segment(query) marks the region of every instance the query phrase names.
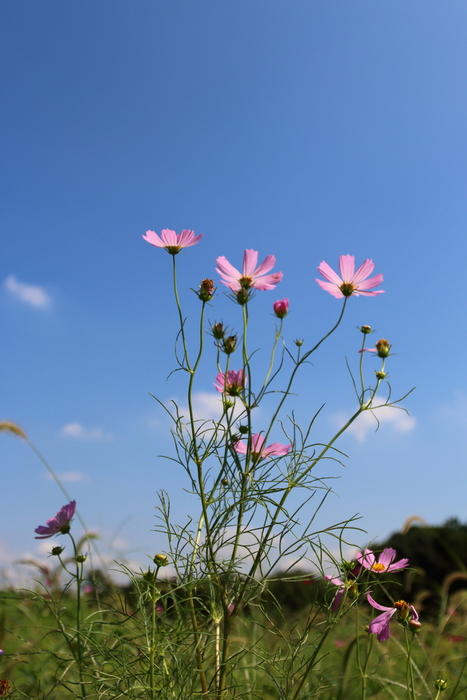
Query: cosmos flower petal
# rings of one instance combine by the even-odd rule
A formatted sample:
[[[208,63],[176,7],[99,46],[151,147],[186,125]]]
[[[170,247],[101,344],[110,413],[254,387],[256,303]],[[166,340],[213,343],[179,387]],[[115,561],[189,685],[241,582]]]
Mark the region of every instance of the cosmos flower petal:
[[[283,445],[277,442],[270,445],[263,450],[263,456],[268,456],[272,455],[279,456],[283,456],[289,453],[291,449],[291,445]]]
[[[156,232],[149,230],[142,237],[151,244],[158,247],[165,247],[166,244],[163,242]]]
[[[383,606],[379,604],[374,600],[369,592],[367,594],[367,599],[371,606],[381,611],[385,612],[395,610],[395,608],[391,607]]]
[[[336,298],[343,298],[343,294],[339,288],[339,287],[334,284],[335,283],[325,282],[316,278],[315,280],[321,288],[328,292]]]
[[[317,269],[324,278],[335,285],[340,285],[342,282],[342,280],[332,268],[324,261],[322,261]]]
[[[242,272],[243,276],[248,277],[252,277],[254,273],[257,264],[258,256],[258,251],[251,249],[245,249],[243,259]]]
[[[161,230],[161,238],[165,245],[166,246],[175,246],[179,245],[177,234],[174,230],[166,229]]]
[[[235,268],[231,264],[224,256],[219,256],[216,261],[217,266],[216,271],[227,280],[230,281],[235,282],[241,277],[241,273]]]
[[[369,632],[373,634],[377,634],[377,638],[379,642],[387,641],[390,635],[390,621],[393,616],[396,612],[396,608],[392,608],[373,619],[369,626]]]
[[[254,270],[252,274],[256,277],[264,275],[272,269],[276,263],[276,258],[272,255],[268,255],[262,263]],[[280,273],[275,273],[278,274]]]
[[[354,274],[352,279],[348,281],[351,281],[357,285],[371,275],[374,269],[375,265],[371,259],[366,259]]]
[[[341,275],[342,281],[347,282],[352,282],[354,277],[355,269],[355,257],[351,255],[342,255],[339,259],[339,267]]]
[[[257,289],[262,291],[266,290],[270,290],[274,289],[276,285],[282,280],[283,276],[283,272],[277,272],[270,275],[266,275],[262,277],[257,281],[255,280],[252,286]]]
[[[402,569],[408,566],[409,562],[409,558],[404,558],[400,560],[389,565],[387,570],[388,572],[397,571]]]
[[[371,278],[363,281],[358,284],[358,291],[360,292],[364,290],[370,289],[377,286],[383,282],[384,278],[382,274],[379,274]],[[377,293],[381,293],[382,290]]]
[[[396,550],[392,548],[385,548],[379,556],[378,562],[386,568],[393,562],[396,556]]]
[[[365,549],[364,553],[356,556],[356,561],[358,561],[364,568],[371,569],[375,561],[375,557],[372,551],[368,549]]]

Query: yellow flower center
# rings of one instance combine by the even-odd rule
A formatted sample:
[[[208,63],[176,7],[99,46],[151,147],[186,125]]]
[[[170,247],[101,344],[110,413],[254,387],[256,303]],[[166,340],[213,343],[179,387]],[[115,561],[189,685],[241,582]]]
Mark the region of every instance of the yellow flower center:
[[[253,278],[246,276],[242,276],[239,280],[240,286],[244,289],[248,289],[252,286],[253,282]]]
[[[354,291],[356,290],[356,286],[353,284],[348,282],[344,282],[339,288],[344,296],[347,297],[351,296]]]
[[[381,563],[377,562],[378,563],[374,563],[371,568],[375,571],[378,572],[382,572],[386,570],[386,566]]]

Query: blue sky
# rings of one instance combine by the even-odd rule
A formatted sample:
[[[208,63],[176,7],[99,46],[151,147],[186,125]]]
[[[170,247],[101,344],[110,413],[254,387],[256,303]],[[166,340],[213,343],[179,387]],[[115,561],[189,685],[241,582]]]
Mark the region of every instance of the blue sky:
[[[325,400],[315,439],[325,441],[356,405],[344,358],[355,364],[360,338],[356,325],[369,324],[394,345],[389,371],[395,397],[417,386],[405,403],[411,418],[400,412],[384,420],[378,433],[364,424],[338,444],[348,455],[345,469],[331,464],[329,473],[340,477],[323,518],[327,524],[360,513],[368,539],[386,537],[414,513],[435,524],[455,515],[465,522],[467,397],[465,374],[465,274],[467,207],[467,8],[464,1],[421,0],[381,2],[372,0],[189,2],[97,0],[76,2],[5,0],[0,4],[1,112],[3,183],[1,191],[2,268],[0,278],[2,418],[18,422],[63,479],[89,526],[100,531],[104,542],[139,561],[165,544],[152,530],[158,489],[171,493],[175,520],[183,521],[194,506],[182,491],[183,475],[157,456],[171,451],[165,419],[148,392],[185,401],[179,376],[166,380],[174,365],[175,310],[170,292],[171,258],[140,238],[147,229],[193,229],[205,238],[178,258],[182,299],[192,333],[198,307],[191,288],[214,273],[215,259],[222,254],[238,267],[245,247],[274,255],[285,276],[276,291],[258,293],[254,301],[252,341],[265,351],[274,332],[273,301],[288,296],[292,304],[283,335],[289,343],[298,336],[311,345],[335,321],[341,304],[316,285],[316,268],[323,259],[335,267],[340,254],[373,259],[385,279],[379,298],[351,298],[343,325],[303,374],[293,407],[306,421]],[[33,539],[33,529],[55,513],[65,500],[33,453],[20,440],[1,435],[4,525],[0,541],[2,566],[19,556],[45,553]],[[240,313],[220,291],[210,317],[240,328]],[[200,405],[212,406],[214,367],[207,358],[196,389]]]

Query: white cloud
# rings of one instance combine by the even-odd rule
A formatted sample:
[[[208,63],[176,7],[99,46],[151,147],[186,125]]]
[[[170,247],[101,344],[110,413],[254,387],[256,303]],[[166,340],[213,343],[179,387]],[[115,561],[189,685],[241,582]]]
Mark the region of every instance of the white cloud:
[[[89,476],[81,473],[75,472],[67,472],[63,473],[58,473],[57,476],[61,482],[66,483],[66,482],[71,483],[75,483],[89,480]],[[49,472],[45,472],[46,479],[53,480],[54,478]]]
[[[374,412],[368,410],[362,413],[347,430],[346,433],[350,433],[360,442],[364,442],[368,434],[377,430],[379,421],[379,428],[382,429],[385,424],[389,424],[394,431],[403,433],[412,431],[415,428],[416,422],[415,418],[402,409],[394,407],[382,406],[375,408]],[[334,416],[333,421],[336,425],[343,426],[348,419],[347,415],[342,412]]]
[[[92,428],[86,428],[81,424],[77,422],[74,422],[64,425],[60,432],[61,435],[67,437],[72,437],[78,439],[92,441],[103,441],[108,442],[113,440],[113,435],[110,433],[106,433],[103,429],[98,427]]]
[[[219,420],[223,411],[221,394],[217,392],[195,392],[193,395],[193,409],[195,420]],[[233,420],[235,421],[246,415],[242,404],[239,399],[230,399],[235,401],[235,407],[233,413]],[[188,422],[189,419],[189,412],[188,407],[179,405],[179,413],[185,417]],[[255,409],[257,417],[259,409]]]
[[[8,292],[16,299],[36,308],[44,309],[50,307],[52,302],[52,298],[42,287],[19,282],[13,274],[7,276],[4,282],[4,289]]]

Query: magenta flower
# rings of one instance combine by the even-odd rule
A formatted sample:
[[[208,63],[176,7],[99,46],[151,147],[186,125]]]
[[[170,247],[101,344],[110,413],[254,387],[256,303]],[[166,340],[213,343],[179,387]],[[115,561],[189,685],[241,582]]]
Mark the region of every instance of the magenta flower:
[[[283,456],[289,453],[291,449],[291,445],[283,445],[279,443],[274,443],[264,448],[265,438],[260,434],[254,434],[251,439],[251,453],[253,461],[255,462],[270,456]],[[247,454],[247,447],[245,443],[238,441],[235,446],[236,451],[240,454]]]
[[[371,597],[370,593],[367,593],[367,599],[371,606],[383,612],[382,614],[373,619],[369,626],[369,632],[372,634],[377,634],[377,638],[379,642],[386,641],[390,635],[390,619],[397,613],[402,622],[410,624],[414,630],[420,626],[418,613],[413,606],[402,600],[395,602],[392,607],[381,606]]]
[[[230,264],[224,256],[220,256],[216,261],[218,266],[216,270],[222,277],[222,283],[235,292],[246,290],[253,288],[260,290],[269,290],[274,289],[275,285],[280,282],[283,276],[283,272],[278,272],[270,274],[266,274],[274,267],[276,260],[274,256],[268,255],[261,264],[257,267],[258,257],[258,252],[252,249],[248,249],[244,251],[242,272],[240,272]]]
[[[76,510],[76,501],[74,500],[62,507],[58,512],[55,517],[46,521],[46,526],[40,526],[35,529],[35,532],[39,534],[34,539],[45,539],[60,534],[67,534],[70,529],[70,523]]]
[[[164,248],[172,255],[178,254],[182,248],[193,246],[202,238],[204,234],[196,236],[192,230],[184,230],[179,234],[172,230],[168,229],[163,229],[160,236],[153,231],[149,230],[142,237],[152,245],[157,247]]]
[[[333,602],[332,609],[334,611],[338,610],[340,603],[345,591],[346,585],[343,581],[337,578],[326,575],[325,578],[327,581],[338,588]]]
[[[275,302],[273,306],[275,314],[278,318],[284,318],[289,312],[289,298],[284,298],[283,300],[279,300]]]
[[[227,374],[220,372],[216,377],[216,381],[214,385],[217,391],[232,396],[239,396],[245,388],[247,381],[247,376],[241,368],[239,371],[229,370]]]
[[[387,572],[398,571],[408,566],[409,560],[405,558],[398,561],[394,562],[397,552],[392,548],[385,548],[381,553],[377,561],[372,551],[368,549],[365,549],[364,553],[356,556],[356,560],[365,568],[379,574]]]
[[[362,295],[367,296],[374,296],[383,293],[384,290],[374,291],[366,291],[381,284],[383,280],[383,275],[379,274],[369,279],[367,279],[374,269],[374,262],[367,258],[355,273],[355,257],[347,254],[339,257],[339,266],[341,277],[324,261],[319,265],[318,270],[327,282],[317,279],[316,280],[320,287],[327,291],[335,297],[339,298]]]

